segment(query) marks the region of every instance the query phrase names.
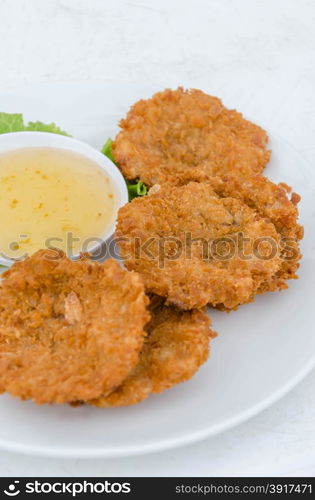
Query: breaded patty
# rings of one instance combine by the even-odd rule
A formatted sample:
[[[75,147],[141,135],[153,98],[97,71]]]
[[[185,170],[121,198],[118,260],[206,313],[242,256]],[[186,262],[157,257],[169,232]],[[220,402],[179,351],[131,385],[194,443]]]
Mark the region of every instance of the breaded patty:
[[[23,262],[17,263],[6,273],[0,287],[0,391],[9,393],[22,399],[30,399],[39,404],[48,403],[62,403],[95,398],[110,392],[122,382],[137,364],[145,335],[144,325],[150,319],[146,307],[147,301],[142,280],[139,275],[125,271],[112,259],[103,264],[85,260],[73,262],[55,250],[41,250]]]
[[[282,262],[279,253],[280,237],[273,223],[266,220],[240,200],[231,197],[221,198],[215,193],[209,183],[192,183],[179,187],[166,185],[147,197],[136,199],[119,210],[116,236],[127,269],[138,271],[142,276],[148,291],[167,298],[167,303],[184,309],[201,308],[207,304],[232,309],[253,299],[262,283],[273,278],[280,269]]]
[[[240,175],[245,176],[261,172],[269,160],[271,152],[266,149],[268,138],[266,132],[258,126],[244,119],[238,111],[226,109],[218,98],[208,95],[199,90],[186,90],[179,88],[175,90],[165,90],[146,100],[141,100],[131,107],[126,118],[120,122],[121,131],[117,136],[113,145],[113,154],[125,177],[129,179],[139,179],[150,186],[167,182],[177,186],[192,181],[205,181],[215,175],[223,175],[233,171]]]
[[[209,352],[209,341],[216,335],[210,328],[210,320],[204,311],[199,310],[187,311],[181,311],[173,307],[163,305],[163,301],[154,297],[150,305],[151,320],[146,328],[148,335],[145,341],[138,365],[122,384],[111,394],[93,401],[92,404],[103,407],[132,405],[138,403],[153,393],[159,393],[191,378],[203,363],[207,360]]]
[[[303,237],[304,231],[302,226],[298,222],[299,215],[297,205],[300,200],[300,196],[292,191],[290,187],[284,183],[276,184],[260,174],[245,179],[241,179],[236,175],[229,175],[222,178],[213,178],[210,182],[215,192],[221,196],[231,196],[241,200],[267,220],[273,223],[281,238],[281,250],[282,264],[278,272],[269,280],[261,284],[260,292],[271,291],[287,288],[286,280],[291,279],[295,279],[298,277],[296,273],[299,267],[299,262],[302,257],[299,246],[299,242]]]

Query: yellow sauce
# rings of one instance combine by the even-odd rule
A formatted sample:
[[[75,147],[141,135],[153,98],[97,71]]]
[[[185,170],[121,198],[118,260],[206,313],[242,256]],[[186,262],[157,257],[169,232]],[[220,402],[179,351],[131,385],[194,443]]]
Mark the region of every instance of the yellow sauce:
[[[29,255],[42,248],[53,247],[62,249],[69,255],[76,255],[82,250],[87,251],[97,244],[96,238],[101,238],[113,221],[117,200],[111,181],[103,170],[96,164],[84,156],[66,150],[54,148],[24,148],[0,154],[0,249],[1,257],[17,259]]]

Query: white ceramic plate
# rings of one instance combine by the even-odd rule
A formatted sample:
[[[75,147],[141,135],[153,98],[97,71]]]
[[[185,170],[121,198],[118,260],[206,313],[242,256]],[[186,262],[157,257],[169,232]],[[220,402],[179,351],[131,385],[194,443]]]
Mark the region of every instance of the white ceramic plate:
[[[265,171],[275,181],[284,180],[304,196],[300,208],[302,220],[307,230],[303,246],[304,257],[300,273],[300,279],[292,282],[288,291],[258,297],[255,303],[243,306],[236,312],[228,314],[211,311],[214,327],[220,335],[213,343],[211,359],[192,380],[160,395],[152,396],[138,406],[118,409],[97,409],[93,407],[38,407],[29,402],[23,403],[6,395],[0,397],[0,447],[10,450],[41,455],[61,457],[113,457],[152,452],[190,443],[221,432],[242,422],[269,406],[287,392],[309,372],[315,364],[314,306],[315,286],[314,274],[315,266],[315,234],[313,230],[315,190],[315,173],[291,146],[271,133],[272,162]],[[130,104],[140,98],[149,96],[156,89],[124,84],[85,83],[76,85],[60,84],[39,85],[15,89],[0,94],[0,111],[24,112],[26,119],[54,121],[75,137],[100,148],[108,136],[114,136],[117,130],[116,123],[125,113]]]

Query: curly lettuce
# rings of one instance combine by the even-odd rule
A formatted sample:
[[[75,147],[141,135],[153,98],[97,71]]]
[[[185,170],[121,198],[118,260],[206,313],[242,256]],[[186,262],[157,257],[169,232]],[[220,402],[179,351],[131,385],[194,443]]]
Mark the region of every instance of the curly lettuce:
[[[0,112],[0,134],[10,133],[10,132],[33,131],[48,132],[57,134],[62,135],[69,136],[69,134],[64,131],[54,123],[46,124],[39,121],[33,122],[29,122],[25,123],[24,119],[22,114],[8,113]]]

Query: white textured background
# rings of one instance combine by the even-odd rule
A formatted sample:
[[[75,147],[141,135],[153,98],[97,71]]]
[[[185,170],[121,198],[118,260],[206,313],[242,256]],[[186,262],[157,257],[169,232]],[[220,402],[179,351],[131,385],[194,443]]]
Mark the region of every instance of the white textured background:
[[[166,86],[184,85],[210,89],[212,93],[230,100],[229,105],[233,105],[233,96],[246,95],[247,109],[262,123],[267,123],[298,150],[315,167],[315,0],[86,0],[0,0],[0,88],[23,82],[97,80],[151,81]],[[315,372],[309,377],[280,402],[254,419],[222,435],[185,448],[148,456],[109,460],[59,460],[28,457],[0,452],[0,475],[75,475],[79,476],[194,475],[216,476],[265,475],[315,475]]]

